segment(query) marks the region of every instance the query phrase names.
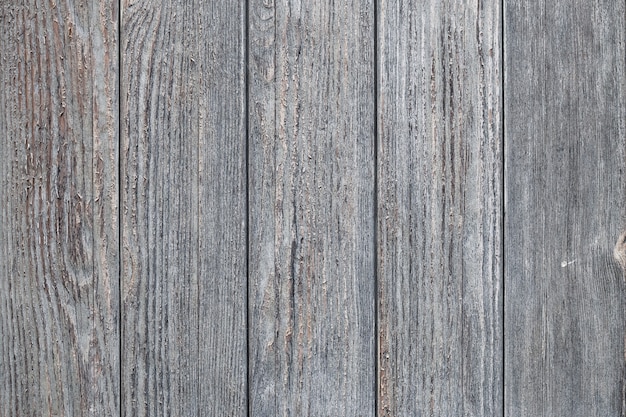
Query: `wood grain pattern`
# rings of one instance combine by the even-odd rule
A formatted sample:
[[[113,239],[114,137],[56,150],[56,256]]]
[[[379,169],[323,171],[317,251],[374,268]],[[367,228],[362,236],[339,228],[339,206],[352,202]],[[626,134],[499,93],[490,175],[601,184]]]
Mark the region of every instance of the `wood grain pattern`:
[[[626,416],[626,144],[626,1],[373,0],[319,1],[279,0],[193,1],[122,0],[121,37],[118,41],[118,2],[70,0],[0,0],[0,416],[208,416],[435,416]]]
[[[624,172],[626,168],[626,66],[625,43],[626,39],[625,2],[612,0],[549,2],[533,0],[523,2],[505,1],[505,120],[506,178],[505,257],[506,261],[505,322],[506,416],[554,416],[559,415],[626,416],[625,310],[626,288],[618,263],[613,258],[613,248],[626,223]]]
[[[126,0],[123,6],[122,62],[123,164],[123,309],[122,408],[125,415],[139,416],[154,415],[246,415],[246,387],[246,154],[244,1],[223,2],[181,1],[168,2]]]
[[[378,199],[379,255],[379,416],[443,415],[493,416],[502,414],[502,260],[501,211],[502,189],[500,27],[500,3],[496,1],[470,2],[461,1],[441,2],[392,1],[380,0],[378,17],[379,67]]]
[[[71,416],[119,416],[118,251],[118,171],[117,166],[118,132],[117,51],[118,12],[115,3],[67,1],[55,2],[27,0],[0,3],[0,169],[0,360],[0,416],[58,415]]]
[[[340,2],[256,1],[250,2],[249,112],[250,274],[250,414],[254,416],[371,416],[375,415],[374,274],[374,2],[365,0]]]

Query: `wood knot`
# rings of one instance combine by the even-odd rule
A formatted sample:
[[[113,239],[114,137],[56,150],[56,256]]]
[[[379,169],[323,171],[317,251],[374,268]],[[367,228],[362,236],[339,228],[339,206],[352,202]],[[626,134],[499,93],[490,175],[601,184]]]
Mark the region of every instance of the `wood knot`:
[[[615,259],[620,265],[626,275],[626,231],[624,231],[619,237],[617,242],[614,248],[613,254]]]

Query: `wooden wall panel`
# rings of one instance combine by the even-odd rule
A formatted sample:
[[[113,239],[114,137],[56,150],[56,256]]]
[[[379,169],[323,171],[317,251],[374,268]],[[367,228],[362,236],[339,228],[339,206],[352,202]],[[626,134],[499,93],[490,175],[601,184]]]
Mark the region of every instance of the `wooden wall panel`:
[[[123,309],[122,406],[124,415],[219,415],[230,416],[245,415],[247,410],[246,269],[246,192],[245,41],[245,10],[243,1],[218,2],[190,1],[159,2],[126,0],[123,4],[122,61],[122,83],[123,253],[122,298]]]
[[[0,413],[6,415],[239,415],[264,416],[545,415],[626,416],[626,284],[624,231],[626,227],[626,1],[482,1],[348,0],[343,2],[283,0],[189,1],[125,0],[118,2],[20,0],[0,2]]]
[[[118,247],[118,43],[118,11],[115,3],[67,1],[30,1],[0,2],[0,215],[0,416],[63,415],[70,416],[119,416]]]
[[[626,168],[626,54],[626,13],[624,1],[601,0],[592,2],[577,0],[550,2],[532,0],[519,2],[505,1],[505,162],[506,166],[505,203],[505,375],[506,416],[554,416],[559,415],[626,416],[625,310],[626,290],[622,272],[613,257],[613,248],[626,223],[624,172]]]
[[[493,416],[502,414],[502,295],[502,170],[501,11],[500,2],[380,0],[378,4],[378,258],[379,416],[445,415]]]
[[[371,416],[375,415],[374,218],[374,3],[368,0],[299,2],[283,0],[269,1],[250,1],[249,70],[250,315],[250,416],[288,416],[350,415]]]

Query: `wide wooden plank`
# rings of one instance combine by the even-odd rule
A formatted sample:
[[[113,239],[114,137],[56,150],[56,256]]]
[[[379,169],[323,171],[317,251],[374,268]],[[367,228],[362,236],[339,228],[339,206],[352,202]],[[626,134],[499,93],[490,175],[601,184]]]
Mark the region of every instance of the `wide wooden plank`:
[[[506,151],[505,218],[505,380],[506,416],[626,416],[625,310],[626,290],[622,272],[613,257],[613,248],[626,223],[626,192],[623,175],[626,168],[626,13],[624,1],[602,0],[595,1],[573,0],[554,2],[528,0],[523,2],[505,1],[505,147]]]
[[[435,415],[440,416],[492,416],[502,414],[502,208],[501,83],[500,2],[380,0],[378,17],[379,71],[378,171],[379,283],[378,335],[379,347],[379,416]]]
[[[96,2],[19,0],[0,3],[0,264],[0,416],[119,416],[119,348],[118,325],[119,303],[118,270],[118,132],[117,51],[118,11],[115,2]]]
[[[122,112],[124,116],[122,133],[123,203],[123,271],[122,280],[123,306],[122,409],[124,416],[173,415],[181,416],[214,415],[233,416],[246,414],[246,373],[246,159],[245,70],[245,10],[243,1],[215,2],[193,1],[127,1],[123,2],[122,59]]]
[[[253,0],[249,7],[249,105],[250,283],[250,416],[371,416],[375,415],[374,258],[374,3],[370,0],[304,2],[283,0],[271,1]]]

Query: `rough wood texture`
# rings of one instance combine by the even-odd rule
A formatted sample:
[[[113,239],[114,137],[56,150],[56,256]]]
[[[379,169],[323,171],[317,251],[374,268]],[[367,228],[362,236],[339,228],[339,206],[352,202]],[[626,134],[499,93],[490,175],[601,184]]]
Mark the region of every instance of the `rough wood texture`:
[[[42,1],[0,2],[0,242],[0,416],[60,415],[71,416],[119,416],[118,262],[117,91],[117,48],[118,12],[114,2]]]
[[[506,416],[626,416],[625,320],[626,292],[622,272],[613,257],[615,242],[626,225],[624,174],[626,167],[626,70],[625,66],[626,14],[624,1],[602,0],[595,1],[575,0],[555,2],[533,0],[523,2],[505,1],[505,147],[506,151],[505,240],[506,277],[505,306],[505,380]]]
[[[374,27],[373,2],[368,0],[303,2],[282,0],[265,2],[257,0],[250,3],[249,187],[250,197],[250,396],[252,416],[373,416],[375,412],[374,279]]]
[[[212,1],[190,0],[123,0],[122,54],[118,54],[118,1],[0,0],[0,416],[415,416],[626,416],[626,16],[625,0],[479,0]]]
[[[502,189],[500,29],[500,5],[498,1],[474,2],[421,2],[409,0],[390,1],[380,0],[378,13],[379,69],[378,211],[379,294],[378,327],[379,349],[379,416],[435,415],[440,416],[493,416],[502,414],[502,302],[501,205]]]
[[[245,10],[243,1],[211,2],[182,0],[169,2],[126,0],[123,5],[122,61],[123,165],[123,308],[122,407],[124,415],[236,416],[247,414],[246,385],[247,366],[246,347],[246,155],[245,72]]]

